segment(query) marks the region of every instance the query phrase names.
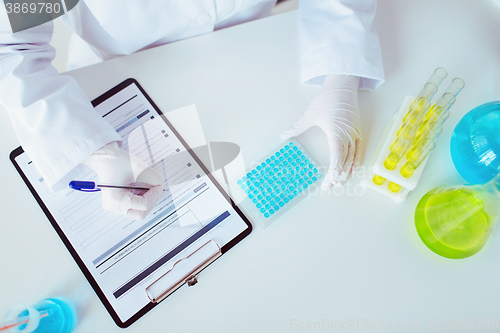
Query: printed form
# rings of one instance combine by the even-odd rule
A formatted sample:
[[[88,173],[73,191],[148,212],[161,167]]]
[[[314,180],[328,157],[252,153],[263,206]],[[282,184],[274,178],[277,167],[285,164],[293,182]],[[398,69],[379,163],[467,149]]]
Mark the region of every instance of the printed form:
[[[168,270],[177,259],[185,257],[209,240],[214,240],[221,248],[248,227],[162,118],[140,91],[134,83],[123,90],[96,106],[95,110],[116,129],[123,139],[121,146],[161,173],[165,182],[165,189],[158,203],[151,213],[142,221],[129,219],[121,215],[103,209],[100,192],[85,193],[69,189],[53,193],[48,188],[27,154],[21,154],[16,160],[88,269],[122,321],[127,320],[150,302],[144,289]],[[83,168],[79,180],[99,180],[91,169]]]

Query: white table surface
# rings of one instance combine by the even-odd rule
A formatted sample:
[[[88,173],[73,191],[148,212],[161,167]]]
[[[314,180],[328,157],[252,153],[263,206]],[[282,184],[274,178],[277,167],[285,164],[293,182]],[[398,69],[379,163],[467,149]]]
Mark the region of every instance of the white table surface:
[[[381,42],[387,83],[374,92],[360,92],[363,140],[363,167],[367,165],[386,123],[407,94],[417,94],[434,69],[440,65],[448,70],[449,79],[458,76],[466,82],[417,188],[401,206],[370,190],[360,194],[359,176],[352,177],[344,190],[310,196],[265,230],[256,224],[252,234],[200,274],[200,283],[193,288],[183,287],[129,328],[129,332],[274,332],[301,331],[298,323],[320,322],[322,328],[343,324],[343,331],[356,330],[352,324],[370,321],[374,329],[390,322],[393,328],[422,322],[420,332],[429,330],[429,321],[444,331],[447,320],[474,320],[476,331],[480,320],[500,320],[500,233],[495,230],[483,250],[471,258],[460,260],[443,259],[426,248],[415,231],[413,216],[417,202],[429,190],[438,186],[464,183],[454,168],[449,151],[449,141],[454,126],[467,111],[480,104],[500,99],[500,9],[488,0],[426,0],[414,1],[380,0],[375,23]],[[128,77],[135,77],[164,112],[196,103],[207,141],[232,141],[240,146],[247,163],[259,158],[280,143],[279,134],[293,124],[307,107],[320,88],[300,84],[300,60],[297,12],[291,12],[120,58],[69,73],[92,99]],[[2,179],[0,237],[0,313],[16,302],[31,303],[60,289],[66,284],[85,283],[84,277],[8,159],[9,152],[19,145],[6,111],[0,112],[2,140],[0,150]],[[76,332],[120,332],[95,295],[90,293],[90,302]],[[326,139],[317,128],[299,137],[313,156],[324,166],[328,161]]]

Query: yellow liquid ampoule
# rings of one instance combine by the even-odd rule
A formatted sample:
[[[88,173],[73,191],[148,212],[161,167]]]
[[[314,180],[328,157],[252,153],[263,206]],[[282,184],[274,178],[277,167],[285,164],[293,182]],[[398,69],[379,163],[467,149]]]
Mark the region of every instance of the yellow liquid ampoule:
[[[384,167],[388,170],[395,170],[400,159],[400,156],[396,155],[398,154],[391,153],[386,159],[384,162]]]
[[[379,175],[375,175],[373,178],[373,182],[377,185],[383,185],[385,182],[386,180],[387,179]]]
[[[389,182],[388,186],[390,191],[394,192],[395,193],[400,191],[402,187],[399,185],[393,182]]]

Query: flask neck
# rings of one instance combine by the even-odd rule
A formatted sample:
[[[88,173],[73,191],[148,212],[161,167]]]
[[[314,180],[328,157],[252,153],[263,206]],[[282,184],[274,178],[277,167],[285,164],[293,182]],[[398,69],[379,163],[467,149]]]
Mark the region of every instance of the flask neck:
[[[500,205],[500,172],[487,184],[491,185],[492,189],[492,191],[498,201],[497,203]]]
[[[483,186],[480,192],[481,200],[482,200],[486,211],[490,216],[492,223],[498,222],[500,218],[500,172],[494,178]]]

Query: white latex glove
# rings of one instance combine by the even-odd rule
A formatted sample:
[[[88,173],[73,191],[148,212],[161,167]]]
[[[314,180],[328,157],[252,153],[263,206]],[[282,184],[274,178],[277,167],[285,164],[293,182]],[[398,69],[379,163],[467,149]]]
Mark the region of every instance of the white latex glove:
[[[129,190],[101,188],[103,209],[118,213],[132,219],[141,220],[153,209],[162,193],[163,189],[163,180],[160,174],[145,163],[135,156],[120,148],[116,142],[112,142],[98,150],[86,160],[82,163],[95,170],[101,184],[121,185],[130,184],[136,182],[147,183],[154,186],[142,195],[136,195]]]
[[[323,182],[323,186],[326,190],[332,185],[342,185],[347,179],[351,172],[355,173],[360,165],[361,133],[359,127],[360,120],[358,108],[358,93],[359,77],[347,75],[340,75],[336,74],[328,76],[320,92],[314,99],[304,114],[293,127],[281,135],[285,139],[299,135],[313,126],[319,126],[327,136],[330,153],[330,165]]]

